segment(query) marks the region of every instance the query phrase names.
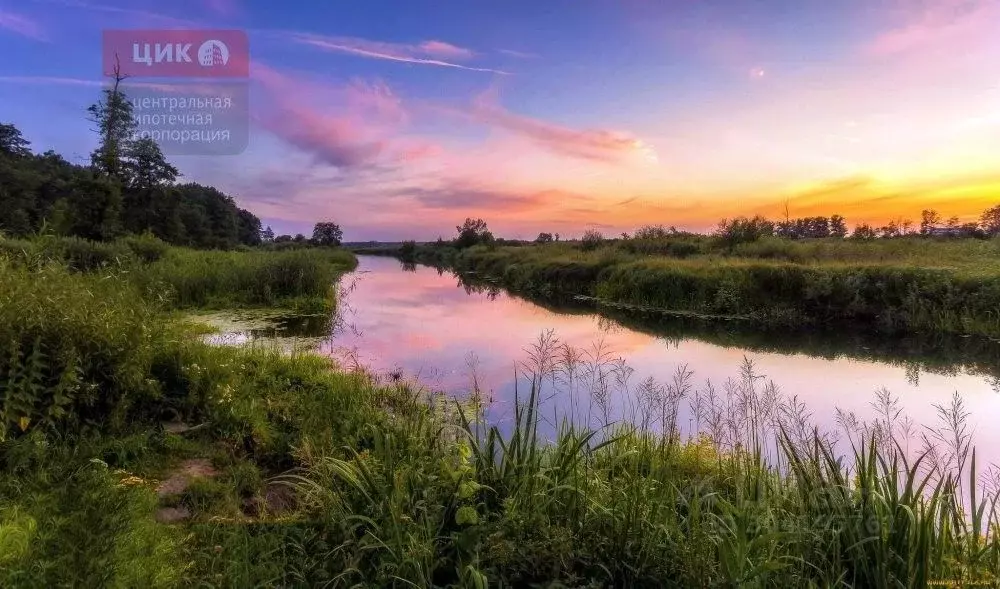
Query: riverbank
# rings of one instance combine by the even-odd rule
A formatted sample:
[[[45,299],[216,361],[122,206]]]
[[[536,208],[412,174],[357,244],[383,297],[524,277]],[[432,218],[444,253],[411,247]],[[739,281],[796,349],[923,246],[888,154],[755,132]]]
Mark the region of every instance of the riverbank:
[[[608,305],[683,314],[735,318],[766,327],[781,328],[811,326],[824,329],[873,330],[888,334],[923,331],[1000,337],[1000,243],[996,240],[938,240],[919,237],[860,241],[829,238],[797,241],[773,238],[729,246],[705,236],[682,236],[651,239],[608,240],[597,244],[570,242],[508,246],[477,246],[459,250],[445,243],[421,245],[404,254],[399,248],[364,252],[393,255],[498,281],[503,287],[543,300],[563,300],[587,296]]]
[[[631,427],[608,423],[598,431],[564,425],[550,443],[538,436],[543,398],[559,364],[543,338],[532,351],[536,378],[526,378],[511,428],[477,420],[476,403],[450,404],[378,375],[347,371],[316,355],[208,346],[177,319],[176,309],[231,301],[246,306],[326,297],[332,306],[332,284],[294,278],[345,272],[343,252],[304,249],[298,266],[286,266],[278,252],[193,252],[167,250],[156,260],[72,270],[54,262],[28,264],[18,256],[0,263],[0,373],[4,434],[0,446],[0,584],[7,586],[518,586],[795,586],[847,584],[858,586],[995,583],[1000,566],[1000,543],[978,532],[998,525],[992,491],[971,496],[982,511],[962,509],[983,473],[960,431],[953,447],[942,438],[935,457],[904,465],[891,442],[897,423],[859,427],[850,471],[837,463],[824,438],[814,440],[807,419],[779,413],[750,369],[706,409],[704,436],[685,443],[675,434],[679,384],[649,382],[632,389],[642,411]],[[581,379],[575,393],[598,408],[609,391]],[[232,279],[198,278],[197,272],[224,266],[236,267]],[[182,299],[155,285],[201,285]],[[151,267],[173,257],[204,260],[198,267],[172,262],[155,272]],[[774,451],[778,466],[763,459]],[[293,267],[293,277],[275,270]]]

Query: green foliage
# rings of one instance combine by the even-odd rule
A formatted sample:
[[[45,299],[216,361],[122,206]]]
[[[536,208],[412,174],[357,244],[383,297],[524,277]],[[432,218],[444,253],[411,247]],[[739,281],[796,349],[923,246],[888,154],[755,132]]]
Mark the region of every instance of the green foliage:
[[[838,329],[860,327],[888,332],[927,330],[954,333],[1000,334],[1000,318],[995,310],[1000,304],[1000,242],[975,240],[932,240],[915,236],[897,239],[843,240],[838,238],[794,240],[763,236],[748,242],[726,242],[704,236],[640,231],[631,239],[608,243],[592,252],[565,242],[523,247],[471,248],[464,250],[420,246],[413,257],[418,261],[497,279],[503,286],[539,298],[568,299],[580,295],[597,298],[608,305],[688,314],[739,316],[761,325],[784,327],[823,326]]]
[[[960,402],[939,410],[956,435],[928,428],[928,436],[957,440],[942,453],[954,457],[924,469],[930,457],[903,455],[890,422],[848,432],[846,461],[806,420],[776,409],[748,362],[726,393],[695,410],[695,415],[727,415],[731,425],[707,418],[702,435],[683,440],[677,426],[684,376],[672,384],[621,385],[626,405],[639,409],[632,425],[616,427],[606,413],[598,430],[557,413],[555,435],[544,433],[555,368],[543,339],[533,350],[532,365],[547,366],[518,379],[512,421],[488,424],[476,403],[440,405],[401,384],[384,385],[364,372],[345,372],[320,355],[284,355],[274,350],[209,347],[175,326],[155,301],[158,285],[170,285],[174,305],[229,301],[247,304],[326,294],[328,273],[350,267],[350,255],[327,249],[205,253],[118,242],[131,261],[87,273],[59,267],[59,255],[29,265],[21,254],[0,266],[0,390],[6,439],[0,440],[0,586],[92,586],[665,587],[895,587],[996,585],[1000,563],[995,493],[981,494],[975,456],[965,435]],[[656,274],[636,292],[683,297],[688,289],[716,305],[760,304],[755,293],[797,288],[818,298],[837,296],[846,271],[861,301],[892,300],[915,282],[934,300],[946,289],[967,289],[947,271],[878,265],[782,263],[712,258],[716,265],[702,264],[714,242],[672,234],[642,236],[641,240],[688,244],[699,249],[690,259],[648,257],[615,242],[588,253],[571,243],[451,251],[453,264],[476,263],[518,284],[530,284],[541,271],[567,285],[614,285]],[[219,472],[196,478],[175,496],[158,499],[154,489],[183,459],[209,459]],[[833,255],[822,245],[774,245],[764,239],[738,245],[746,254],[807,258]],[[201,426],[183,436],[163,433],[158,422],[168,414]],[[175,525],[156,522],[156,509],[166,505],[190,510],[191,519]],[[883,245],[837,243],[837,255],[872,256]],[[577,387],[593,407],[606,402],[608,389]],[[942,257],[969,255],[960,243],[942,245]],[[267,281],[271,295],[249,285]],[[615,380],[605,371],[594,383]]]
[[[326,246],[336,246],[340,245],[343,235],[341,228],[336,223],[330,222],[320,222],[315,225],[312,236],[312,242],[317,245]]]
[[[120,116],[111,114],[129,105],[127,100],[112,97],[108,89],[104,100],[92,109],[102,135],[102,144],[93,155],[93,166],[87,167],[71,164],[53,152],[33,155],[17,129],[9,124],[0,127],[0,232],[12,237],[23,237],[44,232],[102,241],[112,240],[124,233],[141,234],[148,232],[169,243],[200,248],[233,248],[239,245],[256,245],[261,243],[259,218],[235,205],[233,198],[213,188],[194,184],[173,184],[178,172],[163,156],[156,144],[148,139],[130,140],[128,127],[123,129]]]
[[[414,262],[416,258],[417,247],[414,241],[410,240],[402,243],[399,250],[399,258],[405,262]]]
[[[732,247],[741,243],[749,243],[774,234],[774,223],[760,216],[756,216],[752,218],[738,217],[730,220],[726,218],[719,222],[715,235],[725,246]]]
[[[0,585],[10,587],[100,586],[105,587],[176,587],[182,583],[189,565],[182,531],[157,524],[153,518],[157,498],[150,487],[140,480],[98,458],[110,450],[113,444],[96,438],[74,438],[67,444],[52,443],[37,436],[29,436],[15,442],[0,443]]]
[[[328,312],[335,278],[342,271],[353,268],[355,261],[352,255],[341,250],[305,249],[284,251],[208,252],[176,248],[170,250],[160,260],[134,272],[131,280],[148,293],[169,300],[172,305],[184,308],[197,307],[213,308],[243,306],[280,306],[306,312]]]
[[[153,363],[155,339],[161,336],[163,325],[154,320],[155,311],[144,302],[138,291],[116,276],[74,276],[53,265],[33,272],[0,259],[0,387],[0,439],[9,438],[35,428],[68,430],[83,427],[121,426],[134,412],[155,411],[154,401],[160,397],[159,388],[147,378]]]
[[[456,227],[458,235],[454,242],[455,248],[463,249],[482,244],[486,245],[491,244],[494,240],[494,236],[488,229],[486,222],[481,219],[477,219],[467,218],[462,225]]]
[[[585,231],[581,239],[581,249],[584,251],[593,251],[600,247],[605,242],[604,237],[598,230],[590,229]]]

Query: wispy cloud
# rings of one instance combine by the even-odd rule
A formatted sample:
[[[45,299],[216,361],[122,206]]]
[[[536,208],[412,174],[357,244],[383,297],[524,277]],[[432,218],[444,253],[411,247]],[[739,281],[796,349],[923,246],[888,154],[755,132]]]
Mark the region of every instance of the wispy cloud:
[[[981,39],[985,36],[992,38],[995,33],[995,24],[1000,13],[1000,0],[901,0],[891,15],[892,24],[871,42],[869,49],[873,54],[884,55],[898,54],[931,46],[950,45],[956,42],[966,43]]]
[[[40,41],[47,41],[49,40],[41,25],[34,20],[26,16],[0,9],[0,29],[8,31],[29,38]]]
[[[476,120],[528,139],[546,149],[561,155],[610,163],[619,163],[635,157],[648,161],[656,161],[656,155],[652,147],[640,140],[626,133],[603,129],[574,129],[539,119],[516,114],[505,109],[490,97],[481,96],[475,100],[471,112],[472,117]]]
[[[426,41],[418,45],[412,45],[382,42],[350,37],[331,37],[305,33],[292,33],[291,37],[293,41],[320,49],[374,59],[441,67],[505,75],[509,72],[496,69],[464,65],[454,62],[462,59],[468,59],[475,55],[472,51],[440,41]]]
[[[35,0],[44,3],[52,4],[94,12],[119,15],[137,20],[139,24],[151,23],[180,27],[193,27],[204,26],[200,22],[148,10],[129,8],[90,2],[82,0]]]
[[[476,54],[472,50],[454,45],[443,41],[435,40],[429,40],[421,43],[416,47],[426,55],[435,56],[445,59],[460,60],[473,58]]]
[[[239,0],[207,0],[206,4],[209,9],[216,14],[223,16],[234,16],[240,12]]]
[[[102,82],[98,80],[93,80],[77,78],[44,76],[0,76],[0,83],[27,84],[46,84],[63,85],[86,86],[101,86]]]
[[[536,59],[540,57],[539,55],[532,53],[508,49],[500,49],[496,52],[509,56],[521,59]]]
[[[264,90],[263,101],[256,115],[256,121],[264,128],[293,146],[313,155],[324,163],[344,169],[357,169],[418,159],[433,150],[417,141],[398,137],[400,129],[408,122],[408,115],[401,102],[384,82],[355,80],[345,85],[330,86],[290,76],[259,63],[252,69],[252,77]]]
[[[516,211],[533,209],[545,201],[545,194],[541,192],[522,193],[495,187],[485,187],[455,183],[451,183],[436,187],[417,187],[400,190],[398,194],[412,198],[425,207],[432,209],[448,209],[464,211]]]

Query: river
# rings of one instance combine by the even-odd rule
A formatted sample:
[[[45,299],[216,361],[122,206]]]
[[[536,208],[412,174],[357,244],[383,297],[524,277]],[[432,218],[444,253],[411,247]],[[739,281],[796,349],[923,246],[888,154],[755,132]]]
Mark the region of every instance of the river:
[[[1000,342],[967,338],[929,336],[889,339],[861,335],[765,333],[738,324],[604,314],[587,307],[548,308],[494,288],[465,284],[450,273],[421,265],[407,267],[388,257],[360,256],[357,271],[343,278],[339,318],[331,336],[317,339],[318,349],[347,364],[364,366],[375,372],[418,383],[424,388],[461,396],[477,387],[488,404],[489,419],[501,423],[512,418],[516,370],[522,375],[540,336],[552,350],[575,349],[575,361],[585,369],[600,364],[605,370],[606,409],[596,408],[592,398],[582,401],[577,392],[553,385],[545,395],[554,415],[571,413],[591,423],[635,418],[636,398],[621,399],[622,375],[627,376],[624,389],[637,391],[649,376],[680,397],[676,422],[689,434],[705,427],[692,399],[704,396],[709,382],[717,393],[741,379],[741,365],[752,362],[755,385],[763,389],[770,383],[785,399],[797,398],[798,408],[822,429],[841,430],[846,413],[868,422],[884,414],[877,401],[877,392],[888,391],[897,401],[898,421],[915,443],[939,424],[938,406],[948,406],[959,393],[981,458],[1000,463],[1000,428],[993,425],[1000,413]],[[268,335],[265,329],[223,334],[232,342]],[[302,325],[285,326],[286,335],[302,331]],[[521,379],[519,393],[528,389]]]

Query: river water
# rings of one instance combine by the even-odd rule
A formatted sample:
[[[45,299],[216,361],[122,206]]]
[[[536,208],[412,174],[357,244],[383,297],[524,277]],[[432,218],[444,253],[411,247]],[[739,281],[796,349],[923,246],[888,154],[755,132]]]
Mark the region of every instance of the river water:
[[[719,392],[741,379],[741,366],[751,361],[755,380],[762,389],[770,383],[785,399],[796,397],[801,410],[821,429],[842,429],[837,409],[866,421],[878,418],[877,391],[888,391],[901,411],[898,419],[916,442],[939,424],[938,405],[947,406],[959,393],[981,461],[1000,462],[1000,369],[1000,343],[974,338],[919,336],[896,340],[862,335],[762,332],[741,324],[602,313],[591,307],[548,308],[494,288],[465,283],[452,274],[424,266],[405,266],[391,257],[360,256],[357,271],[343,278],[339,318],[331,336],[318,338],[318,349],[346,363],[365,366],[377,373],[416,382],[424,388],[461,396],[477,387],[488,404],[488,418],[501,423],[513,414],[516,373],[524,374],[531,363],[532,346],[542,338],[551,350],[575,349],[578,376],[591,367],[589,389],[594,389],[593,366],[602,365],[608,398],[605,411],[562,385],[543,389],[552,414],[572,414],[592,423],[618,419],[634,419],[637,393],[622,399],[621,375],[628,373],[624,389],[636,391],[649,376],[680,396],[676,422],[689,433],[703,428],[692,398],[704,395],[709,383]],[[260,329],[223,334],[232,341],[242,341],[268,333]],[[291,334],[302,326],[283,326]],[[527,388],[522,378],[518,391],[523,394]]]

